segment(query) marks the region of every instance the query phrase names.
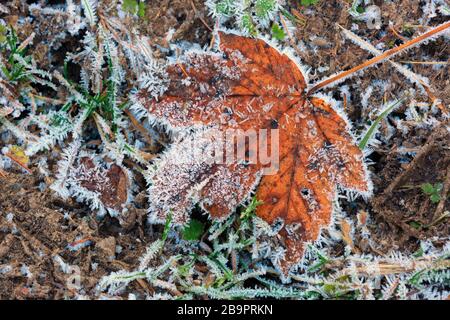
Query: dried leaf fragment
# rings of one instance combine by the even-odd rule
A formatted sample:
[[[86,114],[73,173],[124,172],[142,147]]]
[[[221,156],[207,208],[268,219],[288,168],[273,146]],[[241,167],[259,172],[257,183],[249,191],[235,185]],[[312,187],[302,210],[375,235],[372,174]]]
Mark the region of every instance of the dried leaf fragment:
[[[128,177],[126,172],[123,168],[116,164],[111,164],[108,169],[96,163],[92,158],[85,156],[79,158],[76,166],[72,167],[68,181],[72,193],[82,200],[86,200],[91,203],[92,207],[99,210],[100,215],[104,214],[105,209],[114,212],[121,212],[128,199]]]

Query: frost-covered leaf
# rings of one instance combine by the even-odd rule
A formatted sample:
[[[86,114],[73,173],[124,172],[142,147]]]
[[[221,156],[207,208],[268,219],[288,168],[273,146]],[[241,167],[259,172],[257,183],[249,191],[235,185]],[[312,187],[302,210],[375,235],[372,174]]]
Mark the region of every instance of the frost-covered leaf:
[[[184,61],[168,65],[167,70],[170,80],[166,93],[156,101],[144,90],[137,92],[136,101],[147,109],[150,119],[165,125],[174,132],[180,133],[170,149],[155,164],[157,169],[149,174],[150,211],[151,220],[163,222],[168,212],[172,213],[174,223],[183,224],[189,222],[189,212],[197,202],[214,218],[224,219],[240,204],[247,200],[256,187],[256,198],[263,202],[256,210],[257,215],[271,224],[281,220],[284,224],[280,232],[286,248],[284,256],[280,259],[280,266],[285,273],[302,258],[305,242],[318,240],[320,229],[329,225],[333,208],[332,204],[337,186],[369,194],[370,188],[361,153],[350,133],[348,124],[335,107],[333,102],[325,98],[307,97],[304,92],[307,85],[299,66],[290,58],[261,39],[252,39],[232,34],[220,33],[220,53],[193,51],[187,53]],[[227,133],[257,131],[261,142],[261,129],[266,133],[266,149],[274,161],[269,164],[260,158],[256,162],[248,161],[253,153],[263,153],[250,143],[245,144],[245,161],[226,162],[217,160],[217,151],[227,147]]]
[[[73,167],[69,174],[67,181],[70,187],[70,191],[81,201],[85,201],[91,204],[92,208],[99,211],[99,215],[104,215],[107,208],[112,213],[120,213],[128,199],[128,176],[126,171],[121,167],[113,163],[108,167],[103,166],[89,156],[81,156]]]

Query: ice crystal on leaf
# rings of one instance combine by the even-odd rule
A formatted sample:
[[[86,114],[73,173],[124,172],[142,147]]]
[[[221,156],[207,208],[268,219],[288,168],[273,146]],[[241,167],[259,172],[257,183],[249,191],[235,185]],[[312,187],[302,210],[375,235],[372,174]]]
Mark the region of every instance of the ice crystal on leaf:
[[[98,210],[100,216],[103,216],[107,210],[110,214],[114,215],[121,212],[125,203],[128,201],[128,196],[129,178],[126,170],[116,164],[111,164],[109,167],[97,160],[87,155],[78,157],[75,165],[72,165],[66,180],[72,195],[73,194],[82,201],[86,201],[90,203],[93,210]]]
[[[346,121],[335,108],[332,101],[316,97],[307,97],[304,91],[307,85],[303,75],[297,64],[286,55],[264,41],[220,32],[220,53],[194,51],[187,54],[184,61],[168,65],[167,70],[170,81],[167,92],[156,101],[143,89],[136,94],[136,102],[147,110],[150,119],[163,124],[181,136],[174,144],[155,164],[156,169],[149,176],[149,185],[151,219],[162,222],[170,211],[173,215],[173,222],[180,224],[188,222],[190,209],[198,202],[215,219],[224,219],[240,204],[247,200],[256,187],[256,197],[264,203],[256,209],[257,215],[271,225],[281,218],[284,222],[279,234],[284,238],[285,248],[279,260],[280,268],[286,273],[302,258],[304,242],[318,240],[321,228],[328,226],[331,220],[332,204],[337,185],[363,193],[370,193],[370,187],[361,152],[355,144]],[[279,168],[273,175],[263,175],[265,167],[262,161],[252,162],[241,161],[233,162],[210,161],[209,155],[223,144],[223,136],[210,133],[231,130],[263,130],[274,130],[280,133],[278,141],[269,139],[269,148],[272,153],[279,149]],[[254,151],[251,146],[246,145],[246,155]]]

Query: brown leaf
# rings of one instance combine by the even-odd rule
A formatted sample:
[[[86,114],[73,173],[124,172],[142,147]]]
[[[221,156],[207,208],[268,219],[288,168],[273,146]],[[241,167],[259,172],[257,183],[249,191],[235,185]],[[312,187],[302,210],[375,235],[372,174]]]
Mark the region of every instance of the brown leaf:
[[[71,179],[72,184],[76,183],[76,189],[84,189],[97,195],[99,200],[105,208],[111,209],[117,212],[121,212],[123,208],[121,207],[126,203],[128,196],[128,180],[126,172],[119,166],[115,164],[113,164],[107,169],[100,167],[89,157],[81,157],[78,161],[78,166],[76,166],[71,174]]]
[[[257,214],[270,224],[282,218],[284,225],[281,234],[285,242],[286,254],[280,266],[286,274],[291,266],[299,262],[304,252],[304,242],[317,240],[321,229],[329,225],[332,212],[332,205],[337,185],[363,193],[370,192],[361,152],[351,137],[347,123],[325,99],[305,96],[306,81],[298,65],[287,56],[262,40],[243,37],[231,34],[220,33],[220,53],[188,52],[184,61],[169,66],[167,71],[170,79],[170,84],[165,94],[157,100],[151,99],[145,91],[138,92],[136,100],[147,109],[151,119],[166,125],[175,132],[181,133],[170,149],[156,162],[157,168],[151,178],[150,195],[151,217],[157,221],[163,221],[168,211],[172,212],[175,223],[184,223],[188,221],[189,210],[198,202],[215,218],[225,218],[256,189],[256,197],[264,203],[257,208]],[[245,131],[267,129],[268,135],[267,143],[269,151],[279,150],[279,165],[274,175],[263,175],[263,169],[269,166],[261,161],[247,163],[243,162],[223,163],[204,160],[209,156],[215,156],[214,148],[222,148],[230,129]],[[247,161],[258,150],[248,142],[245,147]]]

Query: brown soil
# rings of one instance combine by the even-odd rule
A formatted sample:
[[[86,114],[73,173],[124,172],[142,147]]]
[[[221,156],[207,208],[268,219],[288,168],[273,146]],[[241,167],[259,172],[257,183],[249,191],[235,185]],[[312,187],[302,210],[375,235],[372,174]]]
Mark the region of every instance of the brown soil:
[[[102,276],[121,269],[132,270],[138,263],[138,258],[145,252],[146,244],[155,240],[151,229],[143,230],[143,212],[136,209],[130,211],[121,225],[118,220],[107,217],[98,222],[94,215],[85,208],[70,200],[64,201],[56,197],[49,191],[41,192],[37,189],[42,180],[32,175],[9,173],[7,178],[1,181],[2,185],[0,197],[0,268],[10,266],[15,270],[0,278],[0,299],[62,298],[72,293],[66,289],[72,274],[65,274],[54,258],[59,256],[68,265],[79,267],[81,272],[81,283],[86,289],[86,295],[95,295],[95,286]],[[143,282],[137,285],[142,291],[151,290]],[[78,244],[83,246],[84,242],[90,244],[79,250],[70,250]],[[27,267],[30,273],[28,277],[24,271]]]

